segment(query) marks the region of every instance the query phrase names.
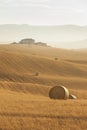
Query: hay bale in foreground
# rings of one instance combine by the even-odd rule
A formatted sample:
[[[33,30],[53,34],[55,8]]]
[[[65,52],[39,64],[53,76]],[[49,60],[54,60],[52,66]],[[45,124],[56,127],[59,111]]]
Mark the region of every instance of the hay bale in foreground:
[[[70,94],[69,97],[69,99],[76,99],[78,98],[74,95]]]
[[[65,99],[65,100],[69,98],[69,92],[67,88],[63,86],[56,86],[52,88],[51,88],[49,92],[49,97],[53,99]]]

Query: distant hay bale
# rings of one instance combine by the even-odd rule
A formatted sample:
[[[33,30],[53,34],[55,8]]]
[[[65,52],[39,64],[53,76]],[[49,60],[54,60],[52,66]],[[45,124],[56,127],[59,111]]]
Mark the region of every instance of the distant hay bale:
[[[69,99],[76,99],[78,98],[74,95],[70,94],[69,97]]]
[[[39,72],[37,72],[36,71],[35,76],[39,76]]]
[[[69,98],[69,92],[67,88],[63,86],[56,86],[52,88],[51,88],[49,92],[49,97],[53,99],[65,99],[65,100]]]
[[[57,56],[55,59],[56,60],[58,60]]]

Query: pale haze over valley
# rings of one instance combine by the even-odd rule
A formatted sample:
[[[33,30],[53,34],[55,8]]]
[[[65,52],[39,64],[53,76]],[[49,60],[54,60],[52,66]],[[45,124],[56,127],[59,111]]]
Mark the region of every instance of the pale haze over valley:
[[[40,41],[48,43],[48,44],[56,47],[65,48],[87,48],[87,1],[85,0],[6,0],[0,0],[0,43],[7,43],[17,41],[19,41],[24,38],[33,38],[37,41]]]

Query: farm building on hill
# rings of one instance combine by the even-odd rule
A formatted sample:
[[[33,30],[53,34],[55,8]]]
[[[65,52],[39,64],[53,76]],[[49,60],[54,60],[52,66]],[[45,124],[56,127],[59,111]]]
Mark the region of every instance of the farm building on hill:
[[[17,43],[17,42],[10,43],[12,44],[23,44],[32,45],[36,45],[40,46],[49,47],[46,43],[40,42],[35,42],[35,40],[31,38],[26,38],[21,40]]]
[[[33,39],[23,39],[18,43],[23,44],[35,44],[35,40]]]

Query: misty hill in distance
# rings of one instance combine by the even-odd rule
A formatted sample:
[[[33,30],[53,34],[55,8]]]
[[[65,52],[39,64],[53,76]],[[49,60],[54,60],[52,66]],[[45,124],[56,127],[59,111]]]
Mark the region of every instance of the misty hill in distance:
[[[68,46],[69,47],[70,45],[72,49],[85,50],[87,50],[87,39],[83,40],[81,40],[68,42],[60,42],[62,48],[65,43],[66,48]]]
[[[44,43],[48,43],[49,45],[61,48],[87,48],[87,43],[85,39],[87,39],[87,26],[83,26],[69,25],[53,26],[33,26],[25,24],[23,25],[9,24],[5,24],[7,25],[0,25],[0,43],[8,43],[16,41],[17,42],[21,39],[25,38],[26,37],[30,37],[36,39],[36,42],[42,41]]]

